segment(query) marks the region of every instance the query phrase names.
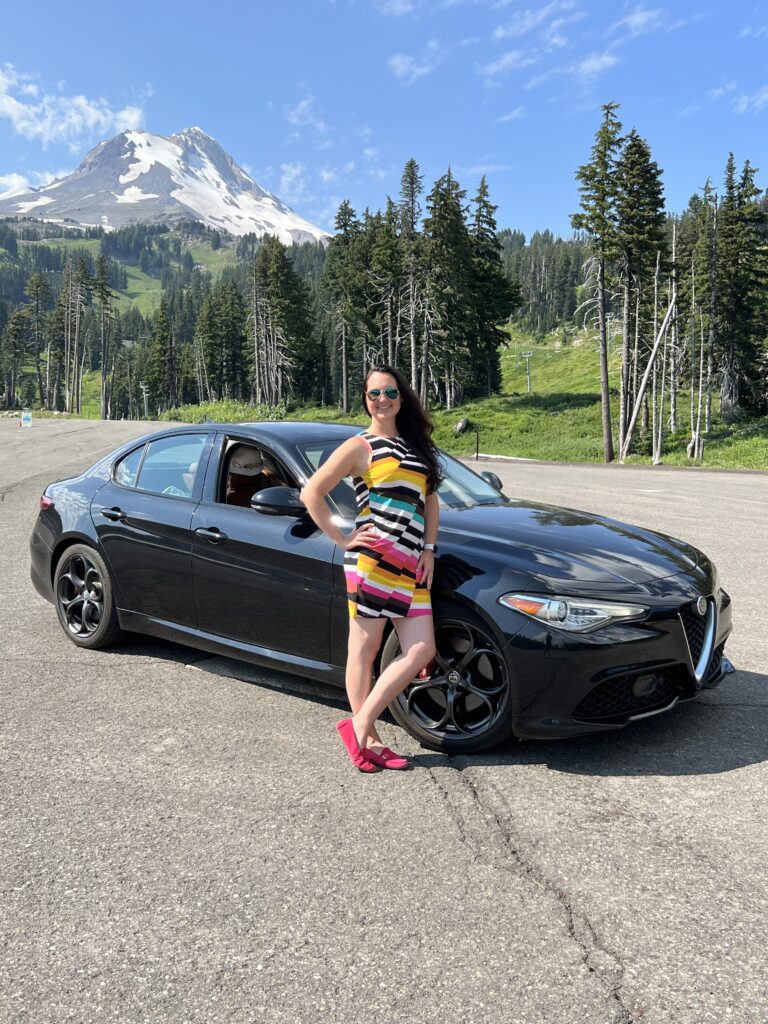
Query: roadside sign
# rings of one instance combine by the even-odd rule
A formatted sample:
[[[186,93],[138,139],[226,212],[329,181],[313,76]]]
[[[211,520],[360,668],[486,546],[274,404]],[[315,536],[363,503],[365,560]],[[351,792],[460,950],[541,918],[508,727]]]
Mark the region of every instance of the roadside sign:
[[[32,412],[28,409],[24,409],[21,413],[20,427],[25,428],[31,428],[32,424]]]

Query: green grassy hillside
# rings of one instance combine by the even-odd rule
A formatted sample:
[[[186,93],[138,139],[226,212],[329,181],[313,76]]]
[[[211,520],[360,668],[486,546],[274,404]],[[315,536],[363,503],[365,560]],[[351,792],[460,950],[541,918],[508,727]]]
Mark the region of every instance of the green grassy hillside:
[[[143,315],[149,315],[158,308],[162,292],[160,279],[144,273],[137,267],[123,263],[128,279],[128,287],[124,290],[115,291],[115,300],[118,307],[123,310],[135,305]],[[195,264],[203,267],[215,278],[219,276],[225,267],[235,262],[235,250],[223,246],[214,251],[209,242],[205,241],[193,246],[185,245],[190,251]],[[54,249],[86,250],[95,258],[100,253],[100,241],[96,239],[49,238],[36,242],[23,244],[45,245]],[[171,262],[178,265],[178,259]]]

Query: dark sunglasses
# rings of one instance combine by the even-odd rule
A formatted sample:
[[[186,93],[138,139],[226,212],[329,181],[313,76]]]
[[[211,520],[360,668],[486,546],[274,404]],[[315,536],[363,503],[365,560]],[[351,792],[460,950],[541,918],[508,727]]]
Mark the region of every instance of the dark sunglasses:
[[[388,387],[383,389],[379,388],[375,388],[367,391],[367,397],[371,400],[376,400],[383,394],[390,400],[395,400],[399,394],[399,389],[395,387]]]

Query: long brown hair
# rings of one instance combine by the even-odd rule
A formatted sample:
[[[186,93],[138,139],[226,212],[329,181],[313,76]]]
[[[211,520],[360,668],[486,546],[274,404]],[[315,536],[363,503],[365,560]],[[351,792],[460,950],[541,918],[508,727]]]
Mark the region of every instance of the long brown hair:
[[[432,440],[433,426],[417,395],[406,379],[397,369],[385,364],[379,364],[369,369],[362,383],[362,396],[363,408],[370,414],[367,398],[368,382],[373,373],[387,374],[394,378],[401,398],[401,406],[396,418],[396,425],[399,433],[427,468],[427,488],[429,493],[436,491],[442,479],[439,463],[439,453]]]

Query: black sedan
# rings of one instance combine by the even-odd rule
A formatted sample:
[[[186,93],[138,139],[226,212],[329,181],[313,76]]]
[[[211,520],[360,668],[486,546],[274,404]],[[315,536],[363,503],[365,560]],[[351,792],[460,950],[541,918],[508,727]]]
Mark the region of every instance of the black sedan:
[[[476,752],[510,737],[549,738],[623,727],[632,721],[665,711],[717,684],[731,668],[723,649],[731,628],[731,603],[710,560],[685,542],[592,514],[505,497],[494,474],[477,475],[446,454],[440,491],[441,519],[433,593],[438,656],[390,707],[395,719],[425,746],[450,752]],[[330,453],[358,427],[285,422],[177,427],[126,444],[78,477],[49,485],[31,539],[31,576],[36,589],[55,606],[63,629],[77,646],[92,648],[114,643],[124,631],[144,633],[343,686],[348,614],[341,552],[309,520],[297,490]],[[355,508],[352,484],[344,480],[327,498],[342,528],[352,528]],[[388,632],[380,655],[383,666],[399,653],[395,630]]]

